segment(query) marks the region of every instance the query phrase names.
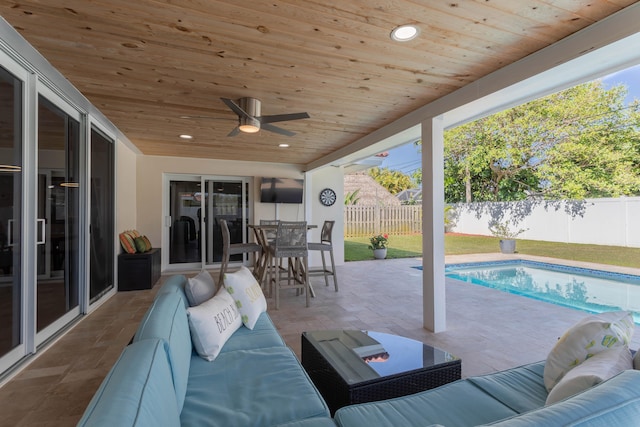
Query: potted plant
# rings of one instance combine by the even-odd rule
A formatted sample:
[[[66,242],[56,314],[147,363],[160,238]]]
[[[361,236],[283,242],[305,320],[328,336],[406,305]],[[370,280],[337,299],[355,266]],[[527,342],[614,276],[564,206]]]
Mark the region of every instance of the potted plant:
[[[379,234],[374,236],[370,238],[370,242],[369,249],[372,249],[374,254],[374,259],[382,259],[386,258],[387,250],[388,234]]]
[[[500,238],[499,244],[501,252],[507,254],[511,254],[515,252],[516,246],[516,237],[529,229],[522,229],[512,230],[510,226],[510,222],[508,220],[504,222],[495,222],[489,226],[489,229],[494,236]]]

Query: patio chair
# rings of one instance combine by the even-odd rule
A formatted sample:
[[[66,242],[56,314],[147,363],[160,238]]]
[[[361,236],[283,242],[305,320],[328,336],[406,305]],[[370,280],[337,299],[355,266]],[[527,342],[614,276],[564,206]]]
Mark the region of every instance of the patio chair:
[[[262,252],[262,247],[260,244],[251,242],[247,243],[231,243],[230,233],[226,220],[220,218],[220,224],[222,235],[223,247],[223,251],[219,276],[217,287],[219,289],[223,282],[224,276],[226,272],[232,255],[243,254],[253,254]],[[254,276],[258,272],[256,268],[258,264],[255,261],[258,258],[254,257]]]
[[[304,293],[306,300],[306,306],[309,306],[312,290],[309,285],[308,268],[307,222],[291,222],[281,221],[278,226],[274,243],[269,246],[271,260],[275,278],[273,282],[272,294],[275,294],[275,303],[276,309],[279,309],[279,295],[281,289],[295,289]],[[280,267],[281,261],[286,258],[288,261],[286,269]],[[286,271],[286,277],[282,278],[281,273]]]
[[[312,242],[308,243],[308,251],[320,251],[322,262],[322,268],[314,268],[309,270],[309,276],[323,276],[325,281],[325,285],[329,286],[328,276],[333,277],[334,286],[336,293],[338,290],[338,284],[334,258],[332,242],[332,232],[335,221],[325,221],[322,228],[320,242]],[[329,270],[327,267],[325,257],[325,252],[329,252],[331,264]]]
[[[278,220],[260,220],[260,225],[262,226],[266,225],[267,226],[276,226],[272,229],[265,229],[265,235],[269,244],[273,243],[275,241],[277,229],[277,225],[278,225],[280,221]]]

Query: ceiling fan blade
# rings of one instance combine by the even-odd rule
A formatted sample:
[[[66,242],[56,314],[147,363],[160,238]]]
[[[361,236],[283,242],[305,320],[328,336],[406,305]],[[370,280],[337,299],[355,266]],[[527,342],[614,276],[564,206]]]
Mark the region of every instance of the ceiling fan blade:
[[[252,117],[235,103],[233,100],[226,98],[220,98],[229,108],[239,116],[251,119]]]
[[[295,134],[294,132],[272,125],[268,123],[264,123],[261,125],[261,129],[287,136],[294,136]]]
[[[256,117],[262,124],[269,123],[284,121],[296,120],[310,118],[309,114],[305,112],[300,113],[296,113],[273,115],[268,115]]]
[[[238,135],[240,132],[239,127],[237,126],[226,136],[228,137],[232,137]]]

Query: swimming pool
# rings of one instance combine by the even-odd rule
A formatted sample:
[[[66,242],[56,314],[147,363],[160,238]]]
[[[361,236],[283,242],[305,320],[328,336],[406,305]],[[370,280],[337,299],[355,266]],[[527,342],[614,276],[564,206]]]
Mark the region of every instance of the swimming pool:
[[[445,273],[447,277],[544,301],[593,313],[617,310],[633,311],[635,322],[640,324],[640,276],[624,274],[524,260],[504,261],[445,265]]]

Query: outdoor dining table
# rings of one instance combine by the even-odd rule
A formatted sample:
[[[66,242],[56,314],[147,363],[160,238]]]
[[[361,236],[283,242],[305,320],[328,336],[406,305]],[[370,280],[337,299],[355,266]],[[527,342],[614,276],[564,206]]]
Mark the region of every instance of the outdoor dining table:
[[[270,283],[271,281],[269,265],[271,261],[270,256],[270,249],[271,243],[267,237],[267,233],[277,231],[279,225],[275,224],[250,224],[247,226],[253,230],[256,242],[262,247],[262,251],[257,257],[256,261],[255,275],[265,292],[270,296]],[[302,263],[298,262],[293,262],[293,276],[295,280],[299,280],[304,274]],[[318,226],[313,224],[307,224],[307,230],[318,228]],[[315,297],[315,293],[309,283],[310,296]]]

